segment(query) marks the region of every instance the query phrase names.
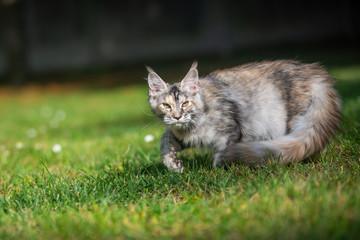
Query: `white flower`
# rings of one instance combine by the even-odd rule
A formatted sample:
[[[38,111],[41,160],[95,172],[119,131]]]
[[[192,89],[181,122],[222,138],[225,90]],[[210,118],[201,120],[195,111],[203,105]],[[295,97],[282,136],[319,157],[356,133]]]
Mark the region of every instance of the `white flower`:
[[[147,141],[147,143],[150,142],[154,141],[154,136],[152,135],[146,135],[144,139],[146,143]]]
[[[62,149],[62,148],[60,144],[56,144],[52,147],[52,151],[55,153],[59,153]]]
[[[4,150],[3,152],[3,156],[6,157],[10,155],[10,151],[8,150]]]
[[[27,136],[30,138],[35,138],[37,136],[37,132],[34,128],[30,128],[27,132]]]
[[[36,150],[40,150],[42,148],[42,144],[40,143],[36,143],[34,146],[34,147]]]
[[[17,149],[22,149],[24,146],[24,144],[20,141],[16,143],[15,146]]]
[[[66,116],[66,112],[63,110],[58,110],[57,112],[56,110],[55,116],[54,118],[59,121],[61,121],[65,120]]]

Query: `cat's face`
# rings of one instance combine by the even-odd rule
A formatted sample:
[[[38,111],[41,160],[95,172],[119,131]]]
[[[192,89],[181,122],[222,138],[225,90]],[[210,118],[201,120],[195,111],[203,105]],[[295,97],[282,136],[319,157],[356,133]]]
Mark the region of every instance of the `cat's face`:
[[[148,77],[149,89],[149,101],[151,108],[156,116],[162,120],[164,124],[178,128],[186,128],[193,122],[200,104],[199,105],[198,82],[198,74],[196,68],[196,64],[195,62],[185,77],[181,82],[170,85],[164,82],[152,69],[148,68],[149,73]]]

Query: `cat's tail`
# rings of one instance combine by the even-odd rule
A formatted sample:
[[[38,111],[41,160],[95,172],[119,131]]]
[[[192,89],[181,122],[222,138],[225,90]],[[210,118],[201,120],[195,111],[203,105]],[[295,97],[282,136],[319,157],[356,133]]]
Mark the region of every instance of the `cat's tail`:
[[[267,164],[271,161],[278,161],[282,163],[297,162],[320,153],[325,148],[332,136],[334,136],[339,126],[339,122],[341,118],[340,107],[340,101],[337,94],[333,88],[330,82],[327,84],[322,84],[321,88],[315,88],[312,96],[312,102],[306,113],[295,117],[294,124],[287,135],[267,141],[237,143],[229,146],[223,153],[222,163],[217,165],[227,164],[240,161],[241,163],[254,166]]]

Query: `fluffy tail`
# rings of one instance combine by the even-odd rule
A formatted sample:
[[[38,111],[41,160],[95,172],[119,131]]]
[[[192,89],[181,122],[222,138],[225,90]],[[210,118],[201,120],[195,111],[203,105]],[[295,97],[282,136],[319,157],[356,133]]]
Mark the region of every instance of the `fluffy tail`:
[[[341,118],[340,109],[340,101],[337,94],[332,87],[332,82],[328,81],[321,84],[314,84],[312,102],[306,114],[295,116],[294,126],[290,130],[289,134],[269,141],[247,142],[237,143],[229,146],[223,153],[223,164],[227,164],[240,161],[241,163],[249,165],[263,165],[269,163],[270,160],[278,160],[282,163],[298,162],[317,154],[325,148],[331,138],[336,132],[339,126],[339,122]]]

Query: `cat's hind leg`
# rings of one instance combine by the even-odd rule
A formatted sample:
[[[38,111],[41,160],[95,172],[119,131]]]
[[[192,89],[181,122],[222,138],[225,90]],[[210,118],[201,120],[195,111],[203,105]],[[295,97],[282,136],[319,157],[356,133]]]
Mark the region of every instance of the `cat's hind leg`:
[[[213,165],[212,163],[213,168],[219,168],[223,166],[223,162],[221,158],[222,154],[219,152],[217,153],[215,153],[214,156]]]

